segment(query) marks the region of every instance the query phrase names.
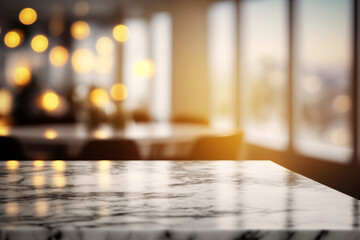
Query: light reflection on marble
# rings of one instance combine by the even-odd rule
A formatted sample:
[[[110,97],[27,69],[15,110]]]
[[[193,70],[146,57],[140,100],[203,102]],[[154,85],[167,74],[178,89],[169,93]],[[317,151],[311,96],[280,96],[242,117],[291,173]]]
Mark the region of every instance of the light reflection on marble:
[[[9,162],[0,162],[0,239],[68,239],[300,239],[360,239],[359,223],[360,219],[359,201],[325,186],[285,169],[269,161],[218,161],[206,162],[134,161],[100,161],[96,162],[76,161],[70,162],[56,161],[39,163],[27,162]]]
[[[35,160],[34,162],[33,160],[33,165],[35,170],[41,170],[44,166],[44,161],[42,160]]]

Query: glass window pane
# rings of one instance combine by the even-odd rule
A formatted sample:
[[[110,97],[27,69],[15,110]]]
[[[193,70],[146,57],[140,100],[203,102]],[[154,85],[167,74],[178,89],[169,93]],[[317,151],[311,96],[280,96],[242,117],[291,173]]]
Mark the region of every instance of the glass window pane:
[[[152,41],[152,45],[154,61],[156,68],[156,73],[153,80],[152,107],[152,113],[156,120],[161,121],[165,121],[169,119],[171,112],[171,85],[172,53],[172,32],[171,15],[166,12],[161,12],[154,15],[151,20]]]
[[[259,0],[257,1],[245,0],[241,7],[241,30],[240,41],[241,47],[240,51],[241,57],[241,99],[242,119],[248,141],[268,147],[278,149],[282,149],[286,148],[288,142],[287,108],[286,100],[287,96],[287,33],[287,17],[286,10],[287,6],[285,0]]]
[[[302,0],[296,2],[295,48],[294,89],[296,105],[294,109],[295,119],[295,146],[301,153],[320,158],[343,162],[350,158],[352,153],[351,147],[352,139],[350,125],[350,114],[352,102],[350,95],[351,39],[351,0],[340,1],[336,0]]]
[[[146,76],[143,75],[147,73],[148,66],[146,65],[149,60],[149,27],[145,19],[137,18],[125,20],[125,25],[129,28],[130,36],[128,40],[124,43],[123,52],[124,50],[123,61],[123,83],[127,86],[128,90],[128,97],[125,102],[126,106],[131,109],[139,108],[144,109],[142,108],[149,109],[150,87],[150,79]],[[136,73],[135,66],[139,73]]]
[[[235,26],[236,20],[235,3],[232,1],[224,1],[213,4],[210,8],[208,14],[208,44],[209,74],[211,86],[211,96],[210,100],[211,106],[211,125],[218,127],[234,127],[235,125],[234,111],[235,107],[234,90],[235,47]]]

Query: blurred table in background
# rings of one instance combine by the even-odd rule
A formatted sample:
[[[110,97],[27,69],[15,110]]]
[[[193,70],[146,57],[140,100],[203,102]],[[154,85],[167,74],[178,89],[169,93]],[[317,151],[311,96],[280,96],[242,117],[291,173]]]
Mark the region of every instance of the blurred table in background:
[[[119,138],[133,140],[138,144],[142,155],[146,160],[151,154],[152,146],[159,144],[167,145],[176,144],[184,144],[184,148],[197,138],[203,136],[229,134],[233,131],[221,129],[215,129],[202,124],[178,123],[171,123],[167,122],[157,123],[133,123],[129,124],[122,130],[114,130],[110,125],[103,125],[90,131],[84,124],[59,124],[31,126],[14,126],[6,129],[6,135],[17,138],[23,145],[28,152],[35,149],[42,150],[60,149],[66,152],[66,156],[72,157],[76,155],[85,143],[92,139],[115,139]]]
[[[0,181],[1,187],[0,204],[0,239],[14,240],[19,239],[37,240],[54,239],[104,239],[167,239],[192,240],[277,239],[339,239],[354,240],[360,237],[359,221],[360,217],[358,200],[286,169],[270,161],[79,161],[48,161],[20,162],[0,162]]]

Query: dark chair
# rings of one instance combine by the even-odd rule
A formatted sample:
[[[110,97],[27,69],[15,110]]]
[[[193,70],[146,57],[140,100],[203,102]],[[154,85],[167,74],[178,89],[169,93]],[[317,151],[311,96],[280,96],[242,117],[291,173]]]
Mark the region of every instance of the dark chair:
[[[0,136],[0,159],[3,160],[26,160],[28,159],[20,143],[16,138],[4,136]]]
[[[202,137],[196,140],[194,144],[190,153],[189,160],[238,160],[242,141],[243,139],[243,132],[238,132],[232,135],[220,136],[210,136]]]
[[[92,140],[85,145],[81,151],[79,158],[81,160],[142,160],[136,143],[130,140],[120,139],[115,140]]]
[[[207,126],[209,126],[209,120],[205,118],[200,116],[186,115],[177,115],[172,117],[171,118],[170,122],[177,124],[197,124]],[[154,160],[155,159],[170,159],[177,160],[179,156],[166,156],[166,151],[168,147],[168,144],[160,143],[155,143],[157,144],[152,144],[151,150],[150,159]],[[182,149],[188,146],[188,143],[177,143],[175,147],[177,148],[175,149]],[[184,157],[186,156],[183,156],[179,158],[185,160]]]
[[[176,123],[187,123],[196,124],[209,125],[209,120],[205,118],[200,116],[182,115],[176,115],[171,118],[171,122]]]

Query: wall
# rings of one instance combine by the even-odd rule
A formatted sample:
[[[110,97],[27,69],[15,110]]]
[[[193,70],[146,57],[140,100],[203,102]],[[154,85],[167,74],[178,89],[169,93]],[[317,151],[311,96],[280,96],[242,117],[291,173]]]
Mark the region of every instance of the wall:
[[[208,119],[209,115],[209,88],[207,72],[206,29],[206,14],[210,1],[202,0],[193,1],[191,0],[184,0],[180,1],[173,1],[168,5],[172,16],[173,26],[173,83],[172,116],[191,116],[199,118],[204,118]]]

